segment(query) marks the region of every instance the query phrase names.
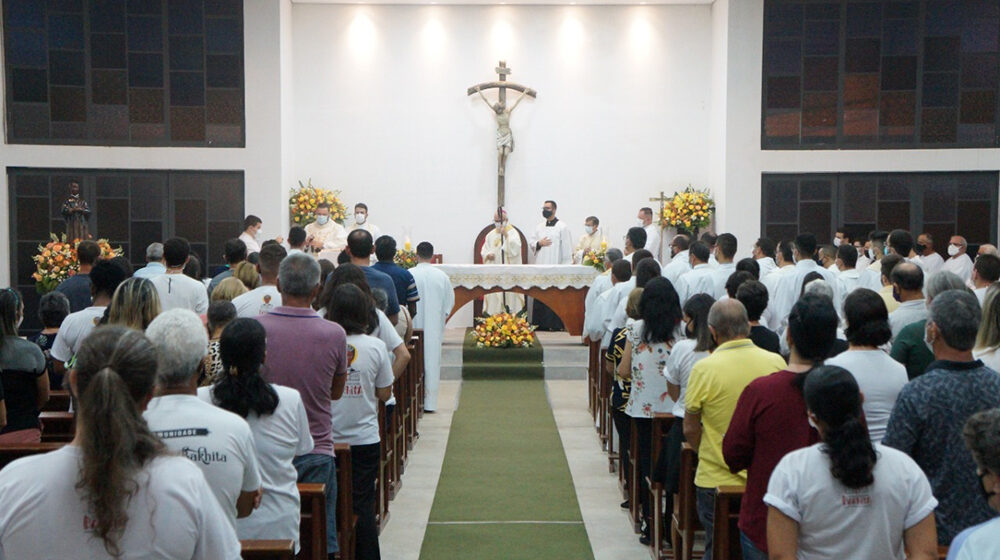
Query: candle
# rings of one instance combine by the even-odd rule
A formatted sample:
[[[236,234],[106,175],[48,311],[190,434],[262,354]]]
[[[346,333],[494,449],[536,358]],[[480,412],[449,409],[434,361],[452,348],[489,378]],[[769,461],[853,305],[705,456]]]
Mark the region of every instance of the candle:
[[[602,238],[601,247],[602,252],[607,250],[607,242],[606,238]]]
[[[411,243],[409,238],[407,237],[404,244],[404,250],[408,252],[411,251]]]

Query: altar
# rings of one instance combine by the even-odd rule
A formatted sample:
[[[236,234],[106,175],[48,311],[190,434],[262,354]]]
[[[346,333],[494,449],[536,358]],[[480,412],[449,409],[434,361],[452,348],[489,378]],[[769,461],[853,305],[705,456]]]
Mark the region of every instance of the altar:
[[[506,291],[523,294],[543,302],[559,316],[570,335],[581,335],[583,331],[585,300],[590,285],[599,272],[592,267],[580,265],[518,265],[443,264],[435,266],[447,274],[455,291],[455,304],[449,318],[466,304],[489,293]]]

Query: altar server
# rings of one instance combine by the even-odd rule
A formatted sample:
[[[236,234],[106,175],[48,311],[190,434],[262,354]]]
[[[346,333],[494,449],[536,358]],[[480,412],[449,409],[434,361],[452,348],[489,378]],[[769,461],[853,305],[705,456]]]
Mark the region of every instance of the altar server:
[[[808,233],[803,233],[796,237],[793,246],[793,257],[795,265],[791,272],[783,275],[778,281],[769,307],[773,312],[773,320],[780,322],[772,324],[772,318],[768,319],[769,327],[775,329],[786,320],[794,304],[800,297],[805,276],[812,272],[818,272],[834,291],[833,301],[840,301],[839,292],[840,288],[835,273],[819,265],[816,261],[817,244],[815,235]]]
[[[652,208],[648,207],[644,207],[639,210],[638,217],[638,224],[645,230],[647,237],[644,248],[650,251],[655,259],[659,262],[661,259],[661,227],[658,221],[654,221],[654,214]]]
[[[315,221],[305,226],[307,237],[307,244],[315,252],[327,251],[338,252],[344,249],[347,244],[347,232],[343,226],[331,219],[329,203],[319,203],[315,211]]]
[[[555,265],[572,263],[572,254],[573,244],[568,227],[556,217],[557,204],[551,200],[546,200],[541,213],[546,220],[537,226],[530,240],[530,248],[535,257],[535,264]],[[563,330],[562,322],[550,309],[535,299],[533,307],[533,322],[537,325],[539,330]]]
[[[348,233],[357,229],[363,229],[371,233],[373,239],[376,240],[382,235],[379,228],[368,220],[368,206],[364,203],[360,202],[355,205],[354,212],[354,222],[349,228]]]
[[[587,294],[585,302],[585,318],[584,333],[586,338],[595,341],[601,341],[604,335],[603,314],[603,309],[599,299],[601,295],[613,287],[612,270],[614,263],[623,258],[621,250],[615,248],[611,248],[606,251],[605,260],[605,271],[594,279]]]
[[[691,270],[681,276],[677,281],[675,287],[679,295],[682,304],[693,295],[700,293],[711,295],[715,292],[714,270],[709,263],[710,255],[709,248],[704,242],[699,241],[689,245],[689,258]]]
[[[430,264],[434,254],[434,247],[429,242],[420,242],[416,248],[418,264],[410,270],[415,281],[420,298],[417,303],[417,313],[413,320],[413,328],[424,329],[425,411],[432,412],[436,410],[440,372],[440,364],[445,323],[454,305],[454,292],[449,277],[443,272]]]
[[[509,225],[507,212],[499,208],[494,215],[494,228],[487,234],[480,252],[484,264],[522,264],[521,253],[522,247],[520,237],[516,229]],[[484,313],[491,315],[507,312],[515,314],[523,310],[525,306],[523,295],[514,293],[501,292],[487,294],[484,298]]]

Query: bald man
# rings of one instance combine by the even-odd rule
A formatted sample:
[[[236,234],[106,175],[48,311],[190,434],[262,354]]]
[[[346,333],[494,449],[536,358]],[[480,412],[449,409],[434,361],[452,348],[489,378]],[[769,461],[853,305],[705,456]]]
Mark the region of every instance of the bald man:
[[[979,247],[977,252],[977,256],[987,255],[1000,256],[998,253],[998,249],[995,245],[989,244],[984,244]]]
[[[971,276],[973,265],[971,258],[967,254],[967,250],[968,246],[965,238],[961,236],[954,236],[950,238],[948,249],[949,259],[945,261],[940,270],[949,271],[958,275],[967,285],[971,280]]]
[[[923,290],[924,276],[923,269],[915,263],[903,262],[894,267],[890,274],[890,280],[896,300],[900,302],[900,306],[888,315],[893,340],[904,327],[912,323],[927,319],[927,308]]]

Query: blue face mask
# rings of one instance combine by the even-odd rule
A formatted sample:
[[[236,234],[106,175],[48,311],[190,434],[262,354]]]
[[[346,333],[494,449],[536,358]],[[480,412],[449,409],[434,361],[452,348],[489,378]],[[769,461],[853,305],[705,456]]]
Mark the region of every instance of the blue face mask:
[[[888,246],[885,246],[883,250],[885,256],[888,256],[889,254],[889,250]]]

